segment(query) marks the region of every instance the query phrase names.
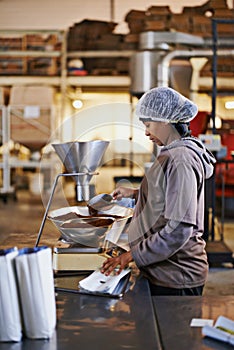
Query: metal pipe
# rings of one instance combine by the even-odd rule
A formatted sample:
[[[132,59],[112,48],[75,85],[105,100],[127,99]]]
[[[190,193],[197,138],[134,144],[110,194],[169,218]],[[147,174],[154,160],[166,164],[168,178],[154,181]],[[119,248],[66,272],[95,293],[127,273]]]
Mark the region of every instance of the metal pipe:
[[[186,57],[190,58],[195,57],[209,57],[213,56],[213,51],[211,50],[175,50],[165,55],[162,59],[157,68],[158,82],[158,86],[169,86],[169,74],[170,64],[172,60],[176,57]],[[234,50],[217,50],[217,55],[224,56],[234,56]]]
[[[211,116],[213,124],[212,127],[212,134],[217,134],[215,122],[216,116],[216,109],[217,87],[217,42],[218,38],[217,29],[217,23],[212,18],[212,31],[213,45],[212,50],[213,54],[212,67],[212,78],[213,82],[212,89],[212,111]],[[211,185],[212,185],[212,204],[211,209],[212,207],[211,228],[211,238],[213,242],[215,238],[215,210],[216,210],[215,206],[216,196],[216,167],[215,165],[214,175],[213,173]]]
[[[92,176],[98,174],[93,172],[91,173],[61,173],[56,176],[49,199],[47,205],[43,218],[39,231],[35,245],[35,247],[37,247],[39,243],[45,223],[49,209],[51,205],[54,194],[58,181],[59,178],[62,177],[77,176],[92,175]]]

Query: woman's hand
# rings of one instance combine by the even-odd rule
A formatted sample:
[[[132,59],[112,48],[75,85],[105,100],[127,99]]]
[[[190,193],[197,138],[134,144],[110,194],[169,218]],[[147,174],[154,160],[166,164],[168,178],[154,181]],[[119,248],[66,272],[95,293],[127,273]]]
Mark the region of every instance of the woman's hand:
[[[135,198],[136,200],[138,193],[138,189],[136,189],[129,187],[119,186],[112,192],[112,196],[114,200],[121,200],[123,198]]]
[[[118,256],[113,258],[109,258],[106,260],[105,260],[101,269],[101,272],[105,274],[107,276],[111,274],[115,269],[116,268],[118,268],[118,270],[116,273],[116,274],[120,274],[123,269],[132,261],[133,261],[132,255],[130,251],[128,251]]]

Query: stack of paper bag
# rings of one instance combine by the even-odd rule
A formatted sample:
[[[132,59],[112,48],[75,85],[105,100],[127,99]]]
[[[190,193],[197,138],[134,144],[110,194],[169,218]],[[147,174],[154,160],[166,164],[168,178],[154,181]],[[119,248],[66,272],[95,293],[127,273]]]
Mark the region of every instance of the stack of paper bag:
[[[19,288],[19,293],[22,311],[23,321],[23,327],[25,335],[29,338],[36,339],[50,338],[52,335],[56,325],[56,310],[53,275],[51,249],[47,247],[38,247],[36,248],[28,248],[20,250],[18,255],[15,260],[17,276]]]
[[[18,252],[17,248],[12,248],[7,250],[0,250],[0,341],[7,342],[12,341],[16,342],[21,340],[22,336],[22,331],[20,310],[19,306],[16,280],[14,264],[15,257],[17,256]]]
[[[117,286],[121,279],[131,271],[128,267],[127,269],[122,270],[120,274],[106,276],[106,275],[102,273],[98,270],[94,271],[91,275],[84,279],[79,282],[79,287],[85,291],[92,292],[112,294]]]

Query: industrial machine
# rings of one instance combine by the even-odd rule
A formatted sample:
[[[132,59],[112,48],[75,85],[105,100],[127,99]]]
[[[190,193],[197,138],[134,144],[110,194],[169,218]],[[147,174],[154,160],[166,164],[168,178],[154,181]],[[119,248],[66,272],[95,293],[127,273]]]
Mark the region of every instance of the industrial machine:
[[[58,174],[55,179],[38,235],[36,245],[38,246],[42,234],[46,219],[51,219],[62,235],[53,250],[53,267],[56,272],[65,271],[75,271],[80,270],[84,271],[94,270],[101,266],[106,257],[112,254],[117,254],[118,246],[116,245],[128,221],[132,215],[132,209],[120,206],[116,204],[107,206],[92,216],[87,205],[87,203],[90,198],[90,181],[93,176],[99,174],[95,171],[101,164],[102,157],[109,143],[110,142],[96,140],[85,142],[71,142],[52,145],[56,152],[65,167],[67,172]],[[61,208],[49,212],[58,181],[61,177],[72,177],[76,183],[77,191],[77,202],[83,205]],[[94,220],[103,220],[103,225],[93,223]]]

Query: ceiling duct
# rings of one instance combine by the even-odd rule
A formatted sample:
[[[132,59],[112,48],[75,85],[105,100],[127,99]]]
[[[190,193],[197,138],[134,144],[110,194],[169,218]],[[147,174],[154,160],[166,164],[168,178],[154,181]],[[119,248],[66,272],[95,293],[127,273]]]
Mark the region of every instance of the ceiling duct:
[[[204,40],[200,37],[188,34],[176,32],[158,32],[148,31],[140,34],[139,45],[140,50],[131,57],[130,64],[130,72],[131,80],[130,93],[134,96],[140,97],[144,92],[159,85],[158,68],[164,57],[174,50],[177,45],[184,46],[187,50],[189,46],[201,46],[204,44]],[[181,58],[183,59],[178,59],[171,63],[169,77],[171,86],[185,95],[188,95],[192,74],[192,67],[188,58]]]
[[[157,69],[158,85],[161,86],[169,86],[170,80],[170,69],[171,63],[176,57],[181,59],[182,58],[186,58],[190,59],[192,58],[199,57],[204,58],[213,56],[213,52],[210,48],[210,50],[198,49],[190,50],[183,49],[179,50],[175,50],[164,55],[164,56],[158,66]],[[220,56],[234,56],[234,50],[232,49],[221,49],[217,51],[217,55]]]
[[[184,33],[174,32],[149,32],[140,33],[139,47],[139,51],[132,56],[130,62],[130,75],[131,79],[130,90],[131,95],[139,97],[145,92],[150,89],[157,86],[170,86],[177,90],[186,96],[190,97],[191,85],[196,86],[197,91],[199,87],[199,83],[198,79],[201,79],[198,72],[193,71],[198,69],[191,60],[191,58],[208,58],[213,56],[212,45],[211,41],[197,36]],[[228,40],[221,38],[218,43],[220,48],[217,52],[217,56],[233,56],[233,39]],[[203,78],[203,84],[209,84],[209,89],[212,90],[212,86],[211,79]],[[230,78],[222,79],[222,84],[230,84]],[[197,81],[194,81],[195,78],[194,73],[196,73]],[[231,48],[227,48],[228,45],[232,45]]]
[[[140,34],[139,41],[139,49],[142,50],[153,50],[161,48],[162,49],[167,49],[165,50],[173,49],[178,43],[178,45],[193,46],[193,47],[200,46],[204,45],[204,39],[198,36],[193,35],[179,32],[166,32],[150,31],[146,31],[148,32],[143,32]]]
[[[141,51],[143,52],[138,52],[133,55],[130,60],[130,74],[131,80],[130,91],[131,95],[139,97],[146,91],[156,86],[157,86],[158,77],[157,76],[157,67],[165,53],[164,51]]]

